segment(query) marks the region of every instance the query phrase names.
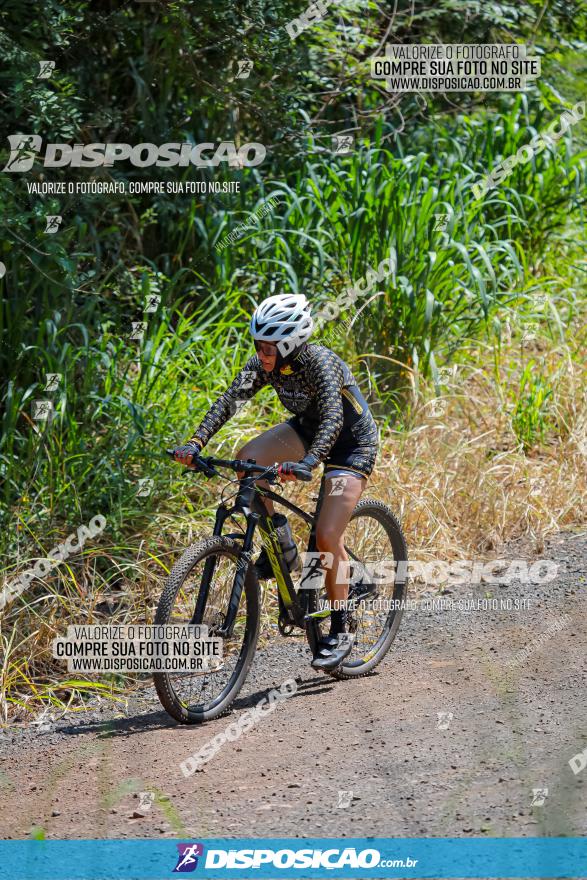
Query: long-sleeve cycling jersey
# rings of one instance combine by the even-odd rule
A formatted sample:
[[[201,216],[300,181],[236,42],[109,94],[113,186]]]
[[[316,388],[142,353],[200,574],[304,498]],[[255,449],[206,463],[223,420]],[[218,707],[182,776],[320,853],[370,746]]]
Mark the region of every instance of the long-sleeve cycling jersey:
[[[288,411],[296,415],[303,430],[311,439],[308,454],[323,462],[336,441],[344,442],[348,433],[348,445],[377,440],[377,429],[352,373],[346,363],[328,348],[319,344],[309,344],[290,364],[278,370],[265,372],[257,355],[251,357],[229,387],[213,404],[192,436],[204,446],[236,410],[238,402],[249,400],[264,386],[271,385]]]

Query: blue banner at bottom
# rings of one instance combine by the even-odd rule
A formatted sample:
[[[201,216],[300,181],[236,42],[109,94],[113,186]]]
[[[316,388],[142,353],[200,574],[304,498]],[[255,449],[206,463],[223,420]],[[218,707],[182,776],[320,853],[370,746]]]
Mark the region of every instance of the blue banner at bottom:
[[[204,840],[32,840],[0,842],[0,879],[5,880],[148,880],[185,875],[209,879],[243,877],[276,878],[308,880],[312,878],[411,878],[576,878],[587,878],[587,838],[472,838],[242,839],[221,838]]]

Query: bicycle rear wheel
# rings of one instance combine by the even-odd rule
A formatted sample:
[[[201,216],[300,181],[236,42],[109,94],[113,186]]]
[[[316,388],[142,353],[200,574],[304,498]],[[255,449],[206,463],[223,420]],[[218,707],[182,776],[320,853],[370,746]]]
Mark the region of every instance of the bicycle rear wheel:
[[[386,655],[397,633],[403,612],[400,603],[406,600],[407,592],[407,545],[399,522],[388,506],[379,501],[364,499],[356,505],[344,535],[345,548],[354,562],[348,599],[356,599],[356,610],[348,612],[348,630],[355,635],[352,652],[342,665],[329,674],[340,679],[362,676],[373,670]],[[308,638],[311,648],[326,629],[325,622],[309,626]],[[310,598],[311,610],[318,610],[328,600],[325,591],[319,596],[315,590]],[[383,571],[384,561],[388,577],[372,576]]]
[[[253,566],[249,564],[245,576],[245,581],[231,638],[223,638],[222,662],[203,672],[156,673],[153,677],[159,699],[168,713],[180,722],[188,724],[200,723],[226,713],[241,689],[255,652],[259,630],[259,586]],[[192,622],[206,626],[210,637],[215,636],[224,622],[241,549],[239,542],[226,537],[212,537],[201,541],[186,550],[173,567],[167,579],[155,617],[155,624],[186,624]],[[206,604],[200,619],[192,620],[202,583],[205,567],[214,565]]]

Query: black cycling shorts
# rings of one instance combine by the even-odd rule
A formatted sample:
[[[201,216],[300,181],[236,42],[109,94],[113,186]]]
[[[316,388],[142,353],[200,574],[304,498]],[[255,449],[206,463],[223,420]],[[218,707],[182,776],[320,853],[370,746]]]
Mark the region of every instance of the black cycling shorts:
[[[375,464],[378,447],[378,437],[376,428],[373,423],[373,430],[368,430],[365,436],[358,440],[351,436],[339,436],[329,453],[324,463],[325,470],[342,468],[356,472],[364,477],[368,477],[372,472]],[[296,432],[304,445],[305,450],[308,450],[313,439],[314,433],[311,427],[304,425],[303,419],[299,416],[294,416],[286,421]]]

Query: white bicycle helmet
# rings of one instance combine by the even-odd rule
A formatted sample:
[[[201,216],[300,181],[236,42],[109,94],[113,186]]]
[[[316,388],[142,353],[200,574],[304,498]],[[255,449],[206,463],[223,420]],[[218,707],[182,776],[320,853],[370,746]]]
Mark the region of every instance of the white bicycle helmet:
[[[256,341],[276,343],[282,362],[295,356],[309,338],[315,325],[310,313],[310,305],[303,294],[281,294],[272,296],[266,299],[254,310],[250,325],[250,332]]]

